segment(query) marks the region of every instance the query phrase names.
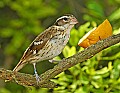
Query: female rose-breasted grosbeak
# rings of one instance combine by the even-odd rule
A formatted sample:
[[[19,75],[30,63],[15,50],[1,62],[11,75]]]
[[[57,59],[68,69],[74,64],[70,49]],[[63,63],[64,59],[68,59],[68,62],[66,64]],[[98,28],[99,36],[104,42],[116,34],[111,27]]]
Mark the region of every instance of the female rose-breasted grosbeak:
[[[48,60],[53,58],[60,54],[64,48],[68,41],[70,37],[70,31],[74,25],[78,23],[77,19],[72,15],[68,14],[69,15],[65,15],[57,19],[55,23],[43,32],[36,37],[35,39],[29,46],[24,53],[22,57],[17,65],[13,70],[15,72],[19,71],[24,66],[29,63],[32,63],[34,67],[34,72],[37,80],[38,82],[40,78],[39,77],[36,70],[36,63],[44,60]]]

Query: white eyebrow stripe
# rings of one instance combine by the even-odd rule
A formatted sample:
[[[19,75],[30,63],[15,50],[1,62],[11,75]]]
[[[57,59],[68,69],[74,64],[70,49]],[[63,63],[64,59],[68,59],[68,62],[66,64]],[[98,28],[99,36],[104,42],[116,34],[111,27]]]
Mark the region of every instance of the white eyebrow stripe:
[[[66,18],[70,18],[67,16],[63,16],[61,17],[56,20],[56,22],[61,19]]]

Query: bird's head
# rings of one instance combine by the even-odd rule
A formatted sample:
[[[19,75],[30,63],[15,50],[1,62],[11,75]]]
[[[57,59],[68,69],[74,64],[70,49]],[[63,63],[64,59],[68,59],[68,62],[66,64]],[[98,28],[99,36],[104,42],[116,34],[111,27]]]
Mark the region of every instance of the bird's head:
[[[70,25],[74,25],[78,23],[77,19],[72,15],[70,14],[66,14],[68,15],[65,15],[57,19],[55,23],[56,26],[63,26]]]

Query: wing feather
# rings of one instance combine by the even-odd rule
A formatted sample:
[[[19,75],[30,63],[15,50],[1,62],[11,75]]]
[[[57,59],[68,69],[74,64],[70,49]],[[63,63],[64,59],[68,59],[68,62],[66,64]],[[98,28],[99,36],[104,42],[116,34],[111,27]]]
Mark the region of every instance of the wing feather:
[[[46,45],[53,36],[55,32],[56,31],[58,30],[54,28],[56,27],[52,26],[50,27],[43,32],[35,38],[35,39],[29,46],[24,53],[22,57],[19,62],[13,70],[13,71],[17,71],[16,72],[20,70],[20,68],[21,70],[23,66],[27,64],[30,58],[33,59],[31,58],[35,58],[34,57],[37,53],[39,51]]]
[[[52,34],[53,30],[52,32],[53,28],[49,28],[47,29],[42,33],[35,38],[35,39],[26,50],[24,53],[22,58],[21,59],[22,61],[26,60],[30,58],[36,54],[37,54],[37,52],[41,50],[46,44],[48,42],[50,42],[48,41],[52,38]],[[33,52],[36,51],[36,53]],[[40,43],[41,42],[43,43]],[[36,43],[36,44],[35,45],[35,43]],[[37,45],[37,43],[38,43],[38,44]]]

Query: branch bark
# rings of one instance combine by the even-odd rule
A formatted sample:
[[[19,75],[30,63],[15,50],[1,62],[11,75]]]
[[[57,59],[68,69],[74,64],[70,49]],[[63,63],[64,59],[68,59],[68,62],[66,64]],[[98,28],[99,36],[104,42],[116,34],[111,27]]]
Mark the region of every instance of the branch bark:
[[[54,68],[48,70],[44,73],[40,75],[41,80],[38,85],[37,82],[36,84],[36,80],[34,76],[29,74],[22,73],[16,72],[18,73],[13,73],[13,71],[8,70],[1,68],[0,71],[0,78],[6,80],[14,82],[16,82],[21,85],[26,86],[33,86],[37,87],[38,86],[38,87],[51,88],[57,87],[55,83],[49,80],[51,79],[65,70],[81,62],[83,62],[88,59],[92,57],[96,54],[104,49],[105,49],[120,42],[120,33],[116,35],[114,35],[112,36],[100,41],[93,45],[78,53],[68,58],[63,59],[61,62],[54,66]]]

